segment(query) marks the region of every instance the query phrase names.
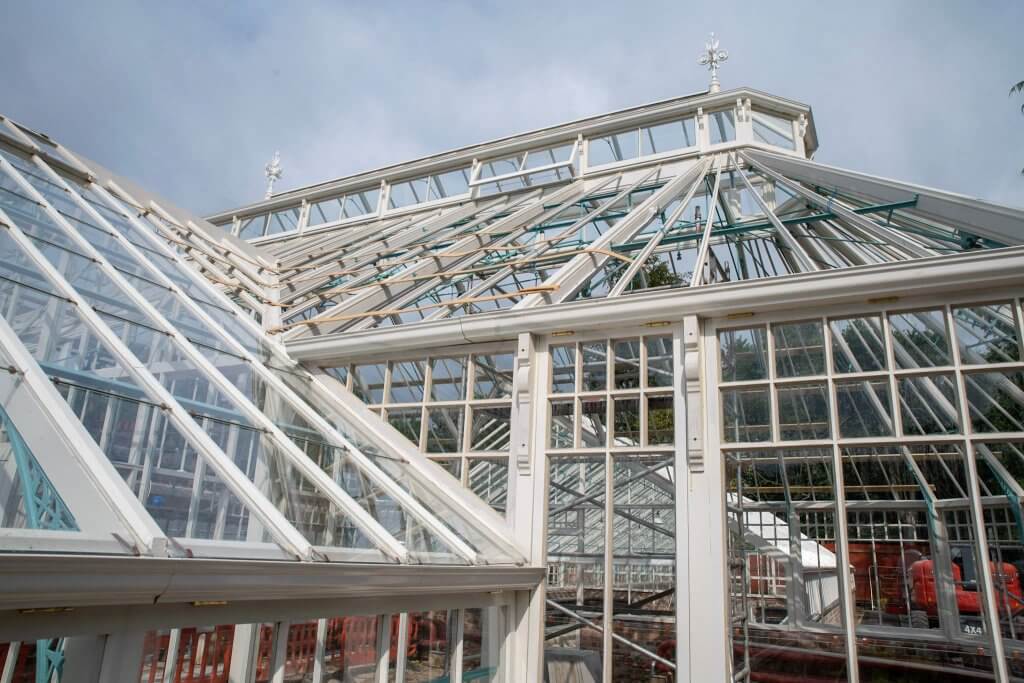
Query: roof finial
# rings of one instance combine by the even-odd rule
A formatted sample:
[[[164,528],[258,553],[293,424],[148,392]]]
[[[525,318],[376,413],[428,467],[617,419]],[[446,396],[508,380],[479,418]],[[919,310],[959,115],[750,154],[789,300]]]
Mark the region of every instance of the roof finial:
[[[276,150],[272,161],[265,166],[265,173],[267,180],[267,188],[265,198],[270,199],[273,193],[273,186],[275,181],[281,178],[283,171],[280,162],[280,152]]]
[[[709,92],[714,93],[720,91],[720,85],[717,74],[720,63],[728,60],[728,52],[724,50],[719,50],[719,41],[715,36],[714,32],[710,32],[710,38],[705,45],[705,52],[700,55],[698,62],[701,65],[706,65],[711,72],[712,76],[709,88]]]

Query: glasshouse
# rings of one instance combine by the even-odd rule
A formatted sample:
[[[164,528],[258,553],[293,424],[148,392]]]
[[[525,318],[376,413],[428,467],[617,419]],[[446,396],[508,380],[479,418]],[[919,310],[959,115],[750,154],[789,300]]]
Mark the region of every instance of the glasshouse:
[[[1024,681],[1024,210],[817,163],[818,133],[809,105],[749,88],[722,90],[715,77],[707,91],[552,126],[285,192],[272,192],[281,161],[268,163],[266,199],[203,218],[173,205],[25,125],[0,117],[0,656],[0,682],[284,683],[854,681]]]

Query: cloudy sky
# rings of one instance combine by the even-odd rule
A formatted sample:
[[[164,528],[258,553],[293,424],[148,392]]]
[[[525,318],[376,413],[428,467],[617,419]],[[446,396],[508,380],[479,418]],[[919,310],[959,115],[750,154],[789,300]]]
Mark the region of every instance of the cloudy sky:
[[[1008,86],[1024,78],[1024,1],[707,2],[586,2],[326,1],[246,3],[208,0],[104,0],[100,2],[28,0],[5,3],[0,34],[0,110],[190,210],[204,215],[261,198],[264,163],[280,148],[286,175],[278,189],[300,186],[484,140],[703,89],[709,78],[695,62],[708,31],[716,31],[731,55],[721,75],[724,88],[750,86],[812,105],[821,144],[817,160],[1024,207],[1024,96],[1008,97]]]

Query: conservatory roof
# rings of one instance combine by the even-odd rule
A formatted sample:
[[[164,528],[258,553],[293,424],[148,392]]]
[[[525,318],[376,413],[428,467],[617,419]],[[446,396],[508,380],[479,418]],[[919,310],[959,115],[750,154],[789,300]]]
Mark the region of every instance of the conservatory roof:
[[[640,297],[659,293],[676,304],[723,286],[885,267],[1019,245],[1024,239],[1024,212],[984,201],[822,165],[810,159],[819,144],[809,106],[743,87],[732,91],[696,94],[555,126],[276,195],[266,201],[209,218],[257,248],[269,266],[247,294],[273,305],[281,319],[270,331],[280,335],[295,358],[314,360],[345,357],[369,339],[389,349],[402,328],[441,330],[437,338],[452,343],[488,340],[517,333],[507,324],[513,317],[557,307],[558,316],[594,301],[627,308]],[[476,334],[481,327],[503,332]]]
[[[209,268],[224,266],[228,249],[256,278],[267,265],[243,243],[123,182],[47,137],[0,117],[0,366],[0,447],[5,501],[0,532],[0,550],[27,557],[40,553],[106,555],[109,559],[143,557],[162,561],[126,572],[148,574],[151,584],[198,596],[211,574],[229,572],[216,563],[243,560],[262,563],[263,573],[245,588],[288,592],[289,581],[308,584],[311,575],[266,570],[266,563],[334,566],[317,579],[328,585],[343,571],[367,572],[365,565],[388,566],[368,586],[394,592],[402,581],[422,592],[433,583],[456,591],[535,583],[537,570],[528,569],[504,519],[408,444],[357,400],[346,401],[297,363],[242,308],[247,298],[231,297],[200,274],[198,259],[209,250]],[[52,575],[25,575],[22,570],[0,590],[0,604],[38,595]],[[167,226],[195,225],[186,239],[174,238]],[[47,563],[50,571],[75,573],[73,566]],[[476,571],[456,580],[453,571]],[[87,595],[87,586],[66,588]]]

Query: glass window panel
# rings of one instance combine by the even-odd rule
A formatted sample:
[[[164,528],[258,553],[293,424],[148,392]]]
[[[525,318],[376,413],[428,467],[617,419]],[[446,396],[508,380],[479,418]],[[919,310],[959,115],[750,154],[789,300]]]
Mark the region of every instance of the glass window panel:
[[[455,623],[454,618],[457,613],[453,610],[409,613],[409,649],[406,661],[405,680],[409,682],[448,680],[451,670],[451,657],[454,647]]]
[[[286,209],[280,210],[270,214],[266,235],[272,235],[297,229],[300,212],[300,207],[294,207]]]
[[[30,448],[21,435],[7,411],[0,407],[0,527],[9,528],[75,531],[78,527],[73,515],[54,486],[49,479]]]
[[[951,375],[937,375],[922,377],[898,377],[898,387],[902,416],[903,432],[908,435],[917,435],[955,433],[959,432],[959,414],[955,383]]]
[[[346,195],[344,203],[343,214],[343,218],[350,218],[375,213],[378,211],[380,189],[374,189]]]
[[[1012,304],[1004,303],[985,306],[954,308],[953,315],[957,340],[959,345],[961,362],[965,364],[973,364],[1015,362],[1021,359],[1020,346],[1014,312]]]
[[[318,201],[310,204],[307,225],[314,226],[337,221],[342,217],[342,209],[344,201],[344,197],[336,197]]]
[[[647,396],[648,419],[647,436],[649,445],[674,444],[674,409],[672,396]]]
[[[497,511],[504,512],[507,502],[508,474],[508,462],[506,458],[494,459],[469,459],[468,488]]]
[[[375,363],[363,365],[356,365],[353,369],[353,384],[352,389],[356,396],[367,403],[378,404],[383,402],[385,373],[387,367],[385,363]]]
[[[721,377],[724,382],[764,379],[768,377],[767,348],[766,330],[763,326],[749,329],[719,331],[719,340],[721,363]]]
[[[679,121],[675,121],[641,129],[640,133],[641,151],[642,156],[662,153],[694,146],[696,142],[694,131],[694,118],[687,118]]]
[[[389,408],[386,413],[386,418],[389,424],[394,427],[414,445],[418,448],[420,444],[421,423],[422,419],[421,408],[417,407],[413,408]]]
[[[502,663],[502,643],[500,636],[504,629],[504,607],[485,607],[483,608],[471,608],[463,610],[463,682],[500,683],[502,677],[500,668]]]
[[[810,322],[773,325],[774,347],[777,377],[789,377],[825,374],[825,354],[822,324],[816,320]]]
[[[949,365],[952,363],[947,336],[944,314],[942,310],[930,310],[893,314],[889,314],[894,346],[894,353],[897,367],[911,369],[919,367],[929,367]]]
[[[754,136],[755,141],[791,150],[795,150],[795,144],[792,121],[766,112],[753,111],[751,117]]]
[[[463,417],[464,409],[460,407],[432,407],[427,409],[427,439],[426,448],[428,452],[458,452],[462,450]]]
[[[777,387],[780,437],[783,440],[825,439],[830,437],[830,422],[828,390],[824,383],[806,385]]]
[[[551,448],[571,448],[574,444],[574,401],[551,401],[550,437],[549,444]]]
[[[422,360],[412,361],[397,362],[392,365],[389,395],[389,402],[396,403],[409,403],[422,401],[424,397],[426,363]]]
[[[430,181],[430,195],[427,200],[433,200],[460,195],[468,192],[468,182],[469,168],[451,171],[440,175],[431,176]]]
[[[261,215],[259,216],[245,218],[241,220],[238,236],[243,239],[251,239],[263,236],[266,228],[267,215]]]
[[[742,442],[767,441],[772,438],[770,416],[770,398],[768,388],[752,388],[722,390],[724,438],[725,442]]]
[[[582,391],[603,391],[607,389],[607,366],[608,362],[606,341],[584,343],[581,347],[582,357]]]
[[[574,345],[551,346],[552,378],[552,393],[570,393],[575,391],[575,362],[576,350]]]
[[[608,436],[607,423],[607,402],[603,399],[598,400],[582,400],[581,405],[581,447],[603,447],[607,445]]]
[[[843,438],[852,438],[893,435],[892,410],[888,380],[875,380],[854,382],[836,382],[837,411],[839,418],[839,436]]]
[[[736,137],[734,112],[731,110],[708,113],[708,118],[709,136],[710,144],[716,144],[734,141]]]
[[[548,564],[547,597],[574,612],[579,611],[581,601],[585,606],[588,620],[599,626],[603,623],[605,536],[605,508],[606,468],[604,455],[596,456],[548,457],[548,505],[547,542]],[[580,652],[572,659],[583,662],[578,666],[595,681],[601,680],[602,638],[601,633],[590,627],[582,627],[574,618],[548,605],[546,612],[546,632],[559,634],[545,641],[545,647]]]
[[[466,356],[457,358],[440,358],[432,359],[431,364],[432,375],[431,382],[431,399],[437,401],[450,401],[466,399],[465,377],[467,362]]]
[[[881,321],[879,317],[871,316],[870,317],[830,320],[834,369],[838,373],[863,372],[883,370],[887,365]]]
[[[636,398],[615,398],[614,403],[614,446],[640,446],[640,419],[640,400]]]
[[[508,451],[510,447],[511,406],[473,406],[471,410],[472,420],[470,449],[474,451]]]
[[[514,362],[514,354],[476,355],[472,356],[475,369],[473,397],[477,399],[487,399],[510,398],[512,394],[512,382]]]
[[[647,387],[665,387],[672,386],[673,380],[673,349],[671,336],[662,336],[645,338],[645,342],[647,354]]]
[[[351,683],[376,683],[378,654],[377,649],[377,635],[379,627],[379,616],[346,616],[338,618],[328,619],[324,647],[324,681],[339,680]],[[303,680],[303,672],[299,671],[295,676],[296,681]],[[314,627],[312,633],[315,638],[315,622],[309,625]]]
[[[1024,371],[1002,371],[998,372],[964,373],[964,379],[972,430],[979,433],[1000,432],[1024,432]]]
[[[638,338],[613,341],[612,346],[614,354],[615,389],[625,389],[638,388],[640,384],[641,369],[640,364],[640,346]]]
[[[637,129],[589,140],[587,166],[594,166],[637,158],[639,149]]]

